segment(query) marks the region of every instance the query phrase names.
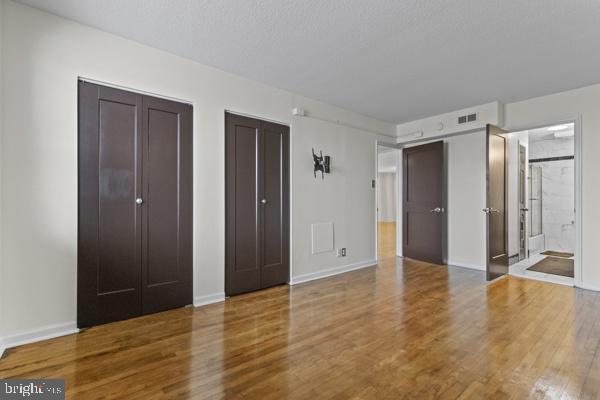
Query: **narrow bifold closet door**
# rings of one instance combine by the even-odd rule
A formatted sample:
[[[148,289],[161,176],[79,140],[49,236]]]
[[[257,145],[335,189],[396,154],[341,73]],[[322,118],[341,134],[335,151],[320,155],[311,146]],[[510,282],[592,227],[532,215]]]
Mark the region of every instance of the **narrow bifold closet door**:
[[[487,279],[491,280],[501,276],[507,274],[509,269],[508,252],[507,186],[507,175],[506,136],[507,132],[495,126],[487,124],[487,141],[487,181],[486,206],[483,210],[486,214],[486,239],[487,261],[486,265]]]
[[[411,147],[403,148],[403,219],[403,256],[410,258],[436,264],[443,264],[443,216],[445,211],[444,200],[444,145],[442,141]]]
[[[289,278],[289,127],[238,115],[226,113],[225,119],[226,165],[226,263],[225,278],[227,295],[233,295],[260,289],[288,282]]]
[[[192,106],[80,81],[79,86],[78,143],[78,327],[85,327],[191,304],[192,298]]]

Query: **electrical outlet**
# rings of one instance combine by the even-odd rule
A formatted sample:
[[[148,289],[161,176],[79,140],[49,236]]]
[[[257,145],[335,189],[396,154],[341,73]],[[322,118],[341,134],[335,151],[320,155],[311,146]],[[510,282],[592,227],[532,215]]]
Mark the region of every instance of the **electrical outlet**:
[[[346,248],[341,248],[337,250],[337,257],[345,257],[346,255]]]

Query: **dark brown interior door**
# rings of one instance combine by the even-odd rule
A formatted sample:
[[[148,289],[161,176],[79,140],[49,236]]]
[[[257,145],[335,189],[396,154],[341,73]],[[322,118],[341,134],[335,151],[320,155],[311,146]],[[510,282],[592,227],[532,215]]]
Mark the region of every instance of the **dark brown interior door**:
[[[487,125],[487,203],[484,211],[487,216],[487,267],[487,279],[491,280],[508,273],[508,264],[507,207],[507,180],[506,131],[492,125]]]
[[[85,327],[128,318],[160,310],[192,303],[192,191],[192,125],[191,106],[153,98],[139,94],[79,81],[78,146],[78,327]]]
[[[403,149],[403,253],[405,257],[437,264],[443,264],[443,215],[445,211],[443,190],[444,186],[444,146],[442,141],[427,144]]]
[[[289,279],[289,127],[255,119],[227,113],[226,118],[226,285],[226,295],[232,295],[286,283]]]

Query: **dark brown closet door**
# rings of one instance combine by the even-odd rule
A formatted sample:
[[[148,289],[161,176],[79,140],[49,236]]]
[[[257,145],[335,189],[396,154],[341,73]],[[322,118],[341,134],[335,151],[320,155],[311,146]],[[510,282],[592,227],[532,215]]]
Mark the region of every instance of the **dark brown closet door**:
[[[259,182],[260,190],[262,194],[261,204],[262,244],[261,248],[262,252],[261,287],[265,288],[271,286],[286,283],[289,277],[289,226],[288,222],[289,210],[289,173],[287,148],[289,149],[289,127],[261,121],[261,144],[262,156],[260,161],[261,171]]]
[[[79,187],[78,226],[78,326],[84,327],[141,315],[141,310],[141,209],[135,201],[142,188],[139,177],[141,170],[141,130],[142,96],[125,91],[79,82],[79,170],[78,183]]]
[[[260,289],[260,274],[261,262],[258,185],[257,179],[258,169],[258,154],[260,122],[252,119],[230,114],[226,114],[226,294],[230,295]]]
[[[227,113],[226,118],[226,277],[226,295],[233,295],[288,282],[289,275],[289,127]]]
[[[187,105],[83,82],[79,84],[78,269],[78,327],[84,327],[128,318],[192,303],[192,107]]]
[[[405,257],[437,264],[443,264],[443,227],[444,199],[443,195],[444,179],[444,156],[443,141],[403,149],[403,253]]]
[[[142,261],[142,313],[150,313],[186,305],[192,303],[192,152],[192,106],[152,97],[143,96],[143,119],[142,130],[144,155],[142,211],[142,220],[146,227],[142,231],[143,238]]]

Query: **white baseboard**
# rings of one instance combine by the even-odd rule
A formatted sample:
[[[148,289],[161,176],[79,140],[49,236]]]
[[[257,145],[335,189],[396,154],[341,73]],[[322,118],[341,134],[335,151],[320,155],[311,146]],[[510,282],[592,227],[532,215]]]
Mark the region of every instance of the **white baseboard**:
[[[206,305],[224,301],[225,299],[225,293],[223,292],[219,292],[221,293],[216,293],[207,295],[199,296],[194,297],[194,301],[193,303],[194,307],[198,307]]]
[[[586,290],[595,291],[600,292],[600,287],[593,286],[582,283],[575,283],[574,287]]]
[[[75,322],[69,322],[67,323],[50,325],[33,330],[5,337],[2,340],[4,349],[6,349],[32,343],[67,335],[73,334],[79,332]]]
[[[369,260],[328,269],[312,273],[305,274],[296,276],[291,278],[289,284],[294,285],[306,282],[340,274],[356,270],[363,268],[372,266],[377,265],[377,260]]]
[[[509,273],[509,276],[519,278],[532,280],[555,284],[571,287],[575,287],[573,283],[565,281],[563,281],[559,279],[555,279],[544,277],[542,273],[539,274],[541,275],[531,275],[521,274]],[[508,275],[503,275],[506,276]]]
[[[450,261],[445,262],[448,266],[452,266],[470,269],[480,271],[485,271],[485,266],[474,265],[472,264],[468,264],[460,262]]]

